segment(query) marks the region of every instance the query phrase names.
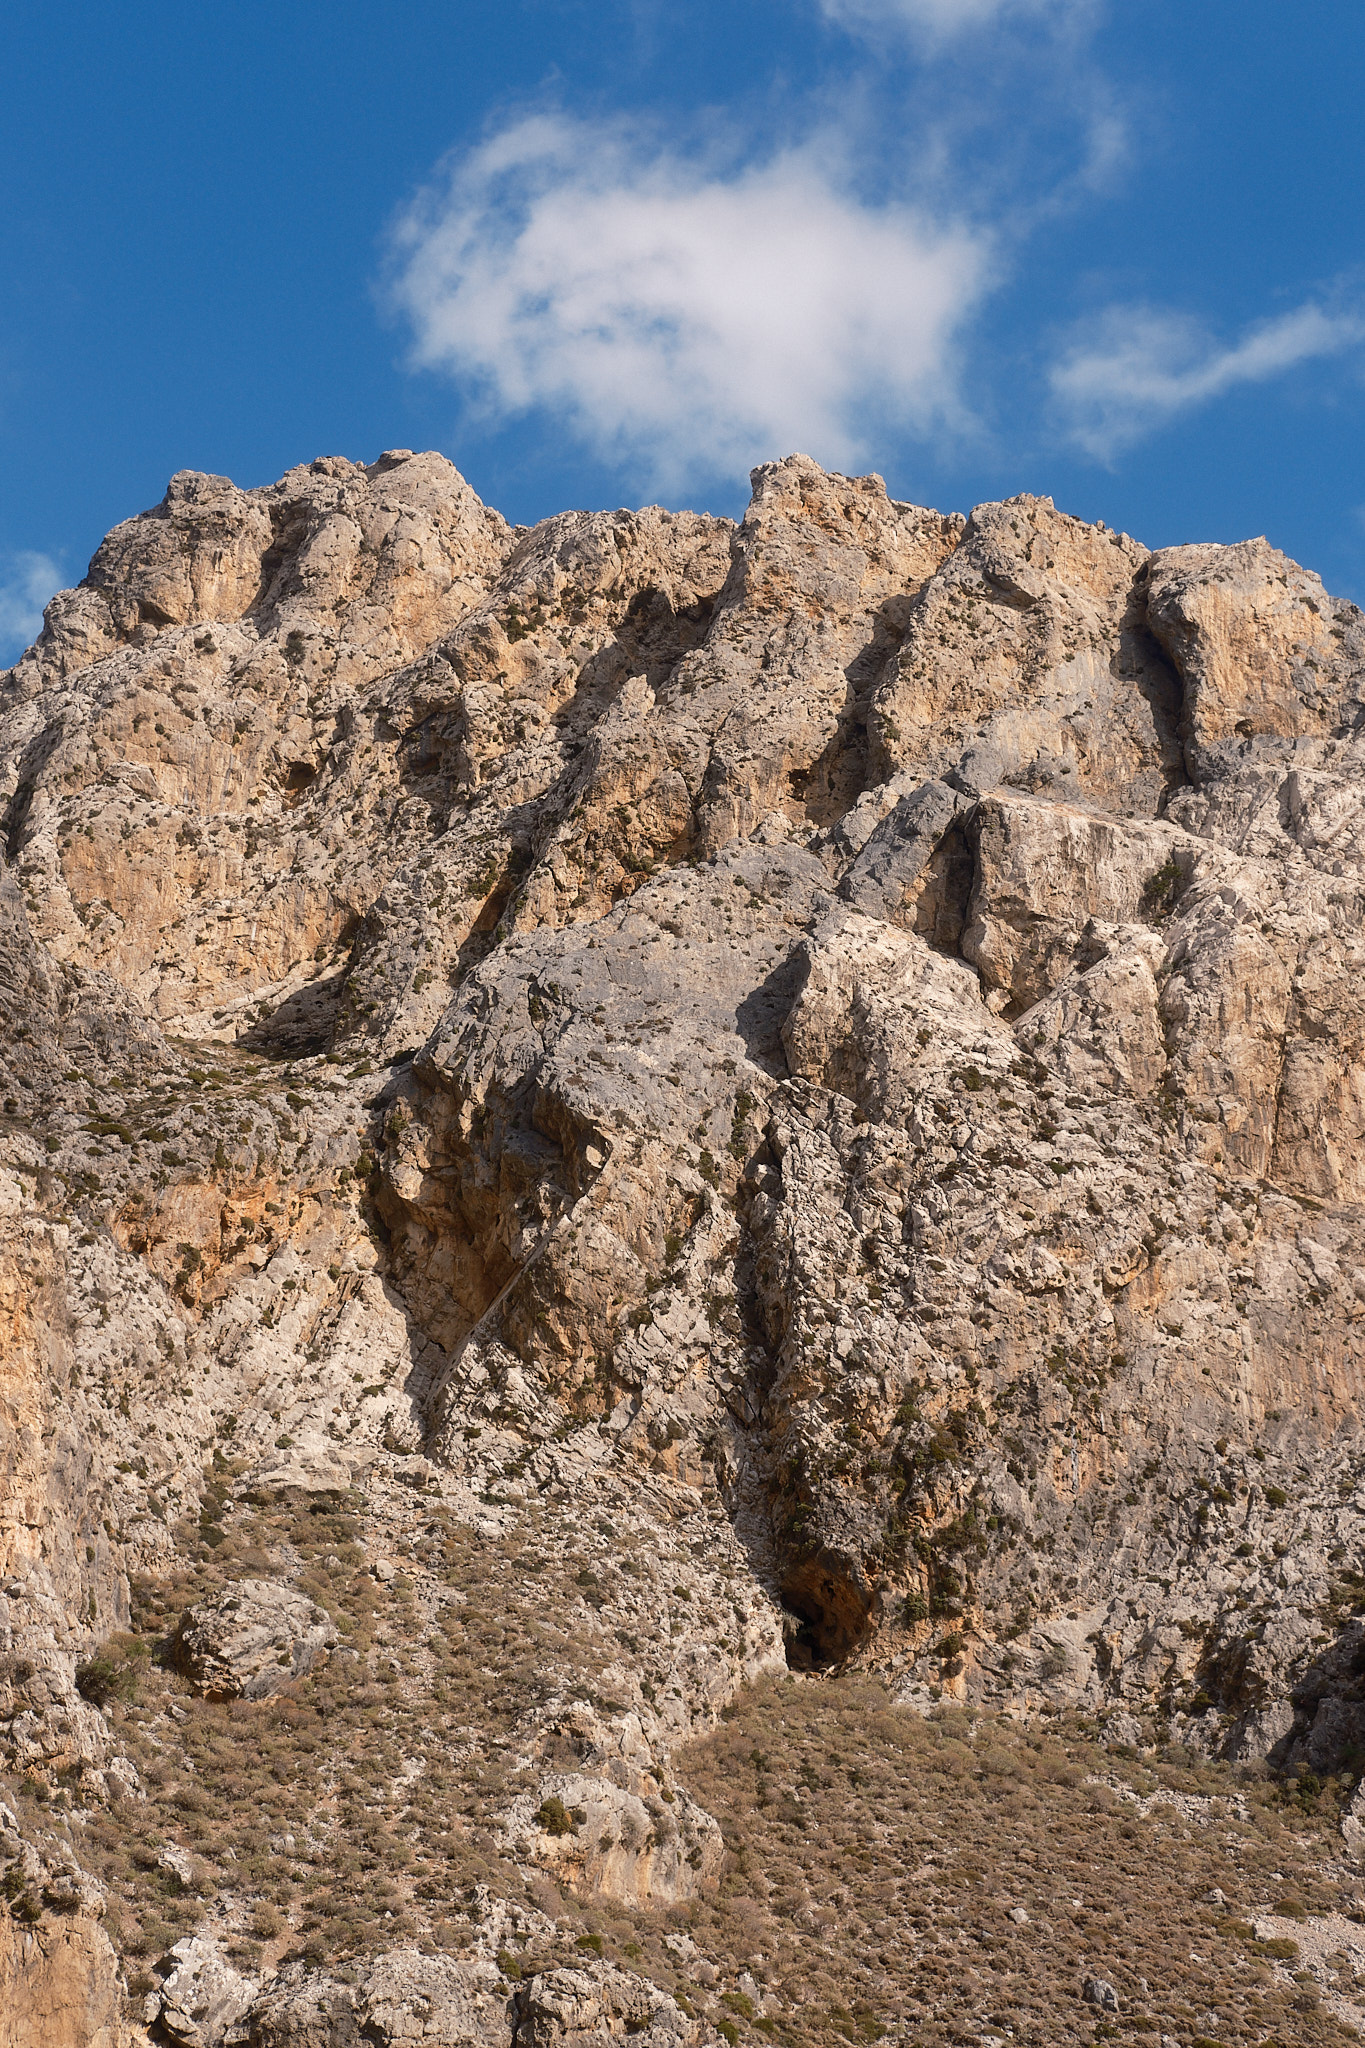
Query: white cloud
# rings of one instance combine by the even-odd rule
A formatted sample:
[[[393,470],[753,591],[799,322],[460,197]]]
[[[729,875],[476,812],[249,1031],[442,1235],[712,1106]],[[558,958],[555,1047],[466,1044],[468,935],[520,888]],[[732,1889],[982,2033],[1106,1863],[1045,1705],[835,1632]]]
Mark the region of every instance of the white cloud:
[[[496,415],[543,409],[597,453],[666,488],[800,446],[831,465],[861,458],[863,425],[874,417],[924,431],[956,413],[953,367],[957,330],[985,293],[991,261],[987,237],[968,227],[931,222],[906,205],[866,205],[842,187],[813,145],[737,171],[652,148],[628,127],[541,116],[521,120],[454,165],[441,187],[425,193],[396,230],[394,298],[413,325],[417,363],[445,371]]]
[[[0,566],[0,655],[20,653],[38,636],[46,603],[64,582],[57,562],[47,555],[31,551],[20,551],[4,559]]]
[[[1149,307],[1111,307],[1053,368],[1050,379],[1054,402],[1073,440],[1104,461],[1182,413],[1216,398],[1240,384],[1263,382],[1305,362],[1341,354],[1365,340],[1365,318],[1312,303],[1253,327],[1233,346],[1219,347],[1196,320]]]
[[[855,31],[907,33],[922,43],[941,46],[963,35],[1018,22],[1038,22],[1061,27],[1094,13],[1093,0],[818,0],[825,17]]]

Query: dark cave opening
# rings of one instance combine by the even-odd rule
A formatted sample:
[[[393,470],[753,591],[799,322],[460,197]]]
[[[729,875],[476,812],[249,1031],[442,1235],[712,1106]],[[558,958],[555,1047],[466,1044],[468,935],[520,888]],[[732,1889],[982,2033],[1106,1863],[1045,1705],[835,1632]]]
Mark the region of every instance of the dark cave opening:
[[[820,1553],[796,1564],[783,1579],[782,1594],[783,1604],[797,1620],[797,1626],[784,1634],[786,1662],[792,1670],[807,1671],[831,1670],[841,1665],[869,1638],[874,1620],[875,1599],[853,1584],[829,1557]]]

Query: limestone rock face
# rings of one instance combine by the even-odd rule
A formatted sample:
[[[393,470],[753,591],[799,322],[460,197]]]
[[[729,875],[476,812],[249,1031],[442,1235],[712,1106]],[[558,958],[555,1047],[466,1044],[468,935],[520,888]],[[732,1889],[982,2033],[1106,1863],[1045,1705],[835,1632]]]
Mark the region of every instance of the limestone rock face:
[[[165,1959],[165,1973],[159,1992],[154,1995],[154,2018],[160,2032],[179,2048],[219,2048],[226,2040],[242,2038],[239,2025],[259,1985],[232,1967],[213,1941],[190,1937],[175,1944]]]
[[[338,1638],[327,1613],[296,1589],[274,1581],[243,1578],[217,1600],[187,1611],[176,1637],[176,1658],[199,1690],[213,1697],[261,1698],[311,1670]]]
[[[104,1592],[111,1620],[117,1618],[118,1602],[111,1545],[88,1542],[99,1533],[85,1493],[92,1460],[90,1446],[64,1409],[72,1368],[71,1315],[66,1283],[67,1230],[30,1210],[19,1179],[0,1172],[0,1722],[12,1760],[22,1766],[40,1761],[56,1768],[101,1762],[107,1747],[103,1718],[79,1697],[75,1683],[76,1657],[85,1639],[81,1608]],[[87,1543],[96,1554],[81,1567],[76,1543]]]
[[[688,2048],[717,2040],[712,2029],[686,2017],[674,2000],[628,1972],[598,1967],[562,1969],[538,1975],[517,1996],[514,2048],[594,2048],[627,2036],[652,2048]]]
[[[1353,608],[1335,605],[1316,578],[1260,539],[1230,547],[1186,546],[1159,551],[1146,567],[1150,627],[1179,669],[1183,685],[1182,733],[1189,771],[1200,782],[1240,757],[1227,743],[1255,737],[1285,740],[1354,730],[1364,707],[1365,632]]]
[[[495,1966],[486,1961],[463,1962],[400,1949],[377,1957],[356,1985],[335,1982],[294,1965],[280,1972],[277,1981],[251,2008],[244,2037],[255,2048],[359,2048],[373,2042],[383,2048],[504,2048],[512,2039],[509,1988]]]
[[[354,1968],[287,1885],[288,1937],[245,1847],[214,1924],[239,1942],[258,1902],[260,1982],[230,2024],[254,2042],[706,2040],[707,2028],[660,1989],[562,1943],[559,1911],[706,1909],[729,1852],[673,1770],[680,1745],[773,1669],[878,1672],[902,1703],[1084,1711],[1116,1732],[1327,1775],[1356,1769],[1364,1737],[1357,1559],[1365,1532],[1365,624],[1263,541],[1157,552],[1029,496],[944,517],[796,456],[758,468],[742,522],[646,507],[507,528],[442,457],[393,451],[368,466],[326,458],[259,492],[188,473],[110,537],[0,689],[0,1743],[19,1774],[120,1812],[196,1813],[175,1714],[272,1715],[323,1772],[289,1855],[368,1874],[368,1803],[394,1811],[439,1765],[480,1789],[474,1914],[425,1956],[399,1924]],[[10,1944],[44,2011],[56,1941],[95,1900],[28,1819],[5,1851],[37,1928]],[[164,1719],[133,1761],[119,1705],[189,1599]],[[326,1747],[348,1683],[370,1730],[427,1704],[369,1780]],[[434,1928],[440,1882],[423,1867],[388,1913]],[[446,1853],[474,1854],[470,1802],[451,1796]],[[201,2025],[167,1977],[157,2026]]]
[[[237,1018],[263,988],[283,996],[348,942],[378,887],[338,876],[336,854],[360,810],[376,840],[386,837],[405,798],[397,782],[381,789],[371,773],[382,703],[366,691],[428,649],[482,594],[512,543],[508,531],[441,457],[389,455],[368,468],[335,459],[311,464],[265,492],[239,492],[223,478],[177,476],[161,506],[115,530],[96,556],[84,586],[53,600],[40,641],[10,674],[0,705],[7,742],[0,786],[10,844],[22,836],[21,882],[40,912],[38,934],[59,961],[110,972],[153,1014],[206,1034],[225,1003]]]
[[[65,1918],[34,1929],[0,1917],[0,2041],[4,2048],[93,2048],[133,2048],[139,2034],[127,2019],[117,1956],[104,1930],[96,1922]]]
[[[120,645],[150,646],[167,627],[235,623],[250,616],[273,626],[282,617],[345,648],[342,660],[352,674],[369,659],[395,666],[458,615],[510,544],[505,521],[482,507],[456,471],[442,457],[393,450],[368,467],[330,457],[299,468],[268,489],[242,492],[226,479],[184,471],[171,479],[161,505],[114,528],[96,553],[84,585],[53,600],[39,641],[15,671],[19,689],[40,688],[53,666],[65,678]]]
[[[585,1894],[637,1904],[675,1904],[715,1887],[724,1861],[723,1843],[716,1823],[684,1791],[669,1791],[667,1798],[614,1783],[610,1778],[558,1774],[542,1780],[539,1804],[532,1794],[520,1800],[509,1816],[509,1831],[519,1838],[522,1851],[552,1871],[559,1882]]]
[[[875,695],[872,709],[878,778],[909,768],[919,779],[946,772],[973,790],[1005,785],[1093,803],[1118,815],[1151,816],[1182,777],[1179,732],[1180,689],[1135,586],[1148,557],[1131,539],[1059,514],[1049,500],[1021,497],[975,510],[943,571],[919,594],[901,645]]]
[[[384,2048],[557,2048],[590,2048],[628,2037],[652,2048],[712,2048],[718,2037],[710,2027],[689,2019],[672,1999],[636,1975],[595,1962],[536,1973],[514,1992],[495,1966],[485,1961],[464,1962],[399,1950],[377,1957],[356,1984],[335,1982],[292,1964],[280,1972],[276,1984],[253,2003],[240,2036],[254,2048],[359,2048],[373,2042]]]

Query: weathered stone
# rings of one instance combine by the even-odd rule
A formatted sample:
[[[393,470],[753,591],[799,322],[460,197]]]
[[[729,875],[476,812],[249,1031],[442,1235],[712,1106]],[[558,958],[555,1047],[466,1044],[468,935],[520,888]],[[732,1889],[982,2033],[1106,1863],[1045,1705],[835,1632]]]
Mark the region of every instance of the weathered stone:
[[[709,2026],[687,2018],[674,2001],[652,1984],[627,1972],[602,1965],[553,1970],[536,1975],[516,1994],[514,2048],[593,2048],[626,2037],[649,2048],[704,2048],[718,2038]]]
[[[443,1627],[413,1522],[431,1503],[497,1545],[533,1500],[573,1500],[612,1676],[520,1713],[515,1739],[532,1773],[492,1816],[516,1855],[585,1897],[678,1902],[717,1874],[719,1835],[671,1776],[670,1755],[758,1672],[860,1661],[908,1700],[1096,1712],[1115,1743],[1188,1745],[1337,1773],[1365,1739],[1359,1627],[1338,1570],[1365,1542],[1365,756],[1360,615],[1261,542],[1158,553],[1027,497],[946,519],[795,456],[759,469],[743,522],[659,511],[567,514],[513,534],[440,457],[393,453],[367,466],[326,459],[261,492],[190,474],[111,537],[0,688],[0,1402],[0,1731],[10,1764],[117,1802],[142,1790],[97,1706],[137,1579],[156,1581],[198,1529],[206,1557],[254,1507],[372,1508],[373,1583]],[[289,1964],[251,2008],[259,2041],[436,2038],[587,2042],[692,2025],[620,1972],[529,1967],[512,2013],[486,1945],[475,1962],[402,1953],[351,1982]],[[325,1614],[285,1580],[248,1579],[186,1619],[178,1652],[200,1690],[253,1700],[308,1673],[335,1639]],[[39,1912],[86,1912],[80,1876],[24,1838]],[[640,1533],[638,1587],[605,1585],[622,1498]],[[643,1649],[638,1607],[670,1599],[669,1627]],[[541,1826],[547,1799],[582,1821]]]
[[[397,1949],[372,1959],[356,1983],[339,1983],[296,1964],[287,1966],[251,2008],[244,2036],[252,2048],[358,2048],[370,2042],[380,2048],[490,2048],[511,2048],[512,2034],[509,1987],[496,1967],[487,1961],[464,1961]]]
[[[1083,1982],[1082,1995],[1085,2002],[1096,2006],[1105,2011],[1117,2013],[1121,2008],[1119,1996],[1114,1985],[1106,1979],[1088,1975]]]
[[[1356,607],[1331,600],[1319,580],[1260,539],[1229,547],[1189,546],[1160,550],[1146,567],[1147,609],[1152,628],[1180,672],[1184,694],[1182,729],[1190,772],[1202,781],[1220,763],[1234,769],[1251,756],[1235,742],[1262,736],[1282,740],[1351,730],[1364,706],[1365,631]]]
[[[508,1835],[528,1854],[576,1891],[633,1904],[674,1904],[715,1886],[724,1860],[724,1846],[717,1824],[684,1791],[670,1791],[667,1800],[643,1786],[638,1793],[605,1779],[558,1773],[543,1780],[539,1795],[528,1795],[516,1803],[507,1820]]]
[[[243,2039],[239,2025],[259,1987],[259,1980],[244,1976],[231,1965],[211,1938],[189,1937],[174,1944],[165,1960],[171,1967],[149,2002],[155,2004],[155,2017],[162,2034],[180,2048],[222,2048],[222,2044]]]
[[[177,1661],[199,1691],[211,1697],[260,1699],[311,1671],[337,1639],[336,1630],[325,1612],[296,1589],[276,1580],[242,1579],[214,1601],[188,1610],[179,1627],[175,1644]]]
[[[118,1958],[102,1926],[69,1917],[27,1927],[6,1915],[0,1917],[0,2048],[133,2048],[137,2037],[125,2016]]]

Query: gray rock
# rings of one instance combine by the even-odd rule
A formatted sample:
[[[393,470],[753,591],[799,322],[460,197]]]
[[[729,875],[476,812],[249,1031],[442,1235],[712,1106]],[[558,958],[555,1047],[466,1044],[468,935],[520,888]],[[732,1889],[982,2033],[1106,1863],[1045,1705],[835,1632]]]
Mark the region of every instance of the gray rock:
[[[298,1590],[279,1580],[242,1579],[211,1602],[191,1608],[182,1619],[175,1640],[175,1659],[201,1693],[211,1697],[261,1699],[311,1671],[337,1640],[337,1631],[325,1612]]]
[[[952,944],[961,933],[972,870],[971,856],[964,842],[946,845],[953,828],[972,811],[970,802],[944,782],[930,781],[899,800],[873,831],[840,884],[840,896],[861,911]],[[955,915],[957,931],[948,930]]]
[[[216,2048],[232,2039],[242,2039],[238,2026],[259,1988],[259,1980],[242,1975],[224,1958],[214,1940],[191,1936],[176,1943],[168,1953],[172,1967],[156,1994],[159,2028],[177,2048]]]
[[[1239,1718],[1226,1741],[1225,1754],[1234,1759],[1271,1757],[1292,1733],[1295,1723],[1294,1709],[1288,1701],[1281,1700],[1248,1711]]]
[[[188,1851],[174,1844],[164,1844],[157,1853],[157,1866],[178,1879],[182,1886],[188,1887],[193,1882],[194,1870],[193,1861]]]
[[[1083,1980],[1082,1995],[1085,2002],[1096,2006],[1105,2011],[1117,2013],[1121,2009],[1119,1995],[1114,1984],[1098,1976],[1088,1976]]]
[[[287,1965],[250,2009],[246,2036],[251,2048],[359,2048],[362,2043],[381,2048],[511,2048],[512,2024],[508,1987],[495,1965],[484,1960],[466,1961],[397,1949],[374,1958],[356,1984],[341,1983],[297,1964]]]
[[[1142,1725],[1133,1714],[1121,1710],[1105,1718],[1103,1726],[1103,1739],[1108,1744],[1130,1748],[1140,1747],[1144,1741]]]
[[[374,1454],[369,1448],[343,1449],[316,1432],[303,1432],[287,1451],[276,1451],[247,1473],[242,1483],[243,1497],[258,1498],[295,1492],[313,1495],[344,1494],[357,1480]]]
[[[603,1963],[541,1972],[518,1989],[515,2000],[514,2048],[604,2048],[606,2044],[628,2036],[640,2048],[698,2048],[717,2039],[710,2027],[686,2016],[666,1993],[630,1973]]]
[[[406,1951],[395,1951],[377,1958],[363,1985],[363,2038],[394,2048],[481,2048],[507,2039],[509,2008],[508,1986],[495,1965],[486,1961],[463,1962]]]
[[[1357,1860],[1365,1859],[1365,1780],[1355,1788],[1343,1810],[1340,1824],[1342,1837],[1349,1853]]]

